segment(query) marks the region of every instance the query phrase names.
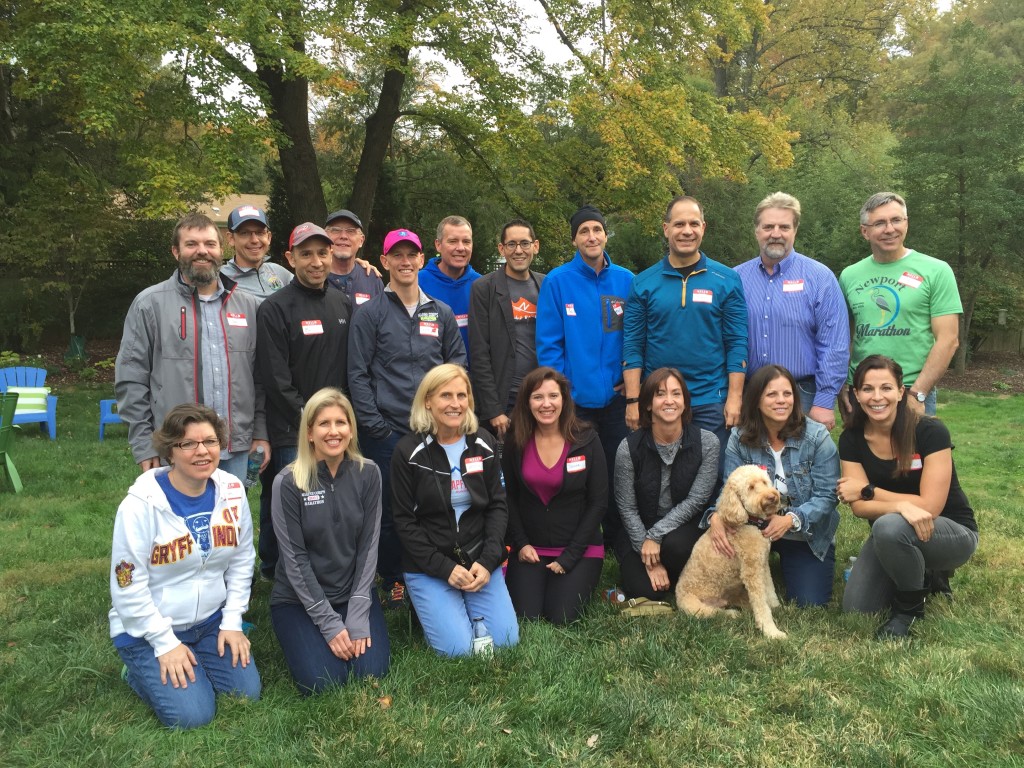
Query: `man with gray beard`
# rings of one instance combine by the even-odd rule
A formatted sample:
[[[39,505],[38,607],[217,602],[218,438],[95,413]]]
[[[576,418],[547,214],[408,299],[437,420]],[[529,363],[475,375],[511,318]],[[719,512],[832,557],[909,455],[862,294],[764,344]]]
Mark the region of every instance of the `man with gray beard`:
[[[181,403],[200,403],[213,408],[229,427],[228,445],[222,446],[219,468],[241,478],[245,476],[248,453],[261,445],[264,450],[263,466],[270,461],[270,450],[265,423],[263,390],[254,377],[256,349],[256,310],[260,299],[239,289],[234,281],[218,273],[223,263],[220,236],[214,221],[196,212],[182,218],[174,228],[171,251],[179,267],[169,279],[141,291],[128,310],[115,369],[115,385],[119,414],[129,423],[129,442],[134,458],[143,472],[160,465],[151,443],[153,432],[161,425],[167,412]]]
[[[759,247],[759,256],[735,267],[743,284],[748,316],[748,354],[747,381],[760,368],[770,364],[779,365],[789,370],[796,380],[799,392],[794,393],[807,416],[831,429],[835,426],[834,406],[845,382],[849,355],[849,324],[843,295],[836,277],[828,267],[794,250],[801,214],[801,203],[791,195],[777,191],[763,199],[754,210],[754,231]]]

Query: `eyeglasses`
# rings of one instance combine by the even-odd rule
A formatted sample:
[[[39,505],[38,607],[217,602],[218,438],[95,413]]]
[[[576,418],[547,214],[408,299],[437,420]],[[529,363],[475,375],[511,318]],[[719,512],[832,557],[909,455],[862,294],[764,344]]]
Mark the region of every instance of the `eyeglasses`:
[[[262,237],[268,233],[268,229],[265,227],[257,229],[236,230],[235,235],[241,238]]]
[[[505,249],[514,252],[518,249],[521,249],[525,252],[531,247],[534,241],[526,240],[520,241],[509,241],[502,244]]]
[[[196,451],[201,443],[209,451],[220,447],[220,440],[216,438],[209,438],[202,441],[190,440],[186,440],[173,444],[174,447],[186,452],[192,452]]]
[[[359,229],[352,227],[344,227],[332,226],[326,228],[326,232],[332,235],[340,235],[353,236]]]
[[[895,229],[909,221],[907,217],[901,217],[897,216],[887,220],[885,219],[880,220],[864,225],[867,227],[876,231],[883,231],[890,225]]]

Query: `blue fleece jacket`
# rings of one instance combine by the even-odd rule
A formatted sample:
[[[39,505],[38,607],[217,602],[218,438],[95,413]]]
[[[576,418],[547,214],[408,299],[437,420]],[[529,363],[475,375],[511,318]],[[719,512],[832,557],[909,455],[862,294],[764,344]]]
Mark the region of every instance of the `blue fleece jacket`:
[[[468,264],[462,275],[455,280],[440,270],[440,256],[429,261],[419,274],[419,287],[427,295],[448,305],[454,313],[468,356],[469,350],[468,321],[471,287],[473,282],[482,276]]]
[[[613,263],[605,253],[605,267],[597,274],[577,251],[573,260],[551,271],[542,285],[538,301],[536,329],[538,365],[551,367],[563,373],[571,381],[573,400],[580,406],[598,409],[609,404],[617,394],[614,388],[622,382],[623,323],[627,299],[633,279],[632,272]]]
[[[627,305],[622,366],[626,369],[640,368],[644,377],[659,367],[668,366],[677,368],[684,376],[694,406],[725,402],[728,391],[728,374],[745,372],[748,332],[747,310],[741,279],[734,270],[708,258],[702,253],[694,271],[685,279],[669,262],[667,256],[637,276]]]

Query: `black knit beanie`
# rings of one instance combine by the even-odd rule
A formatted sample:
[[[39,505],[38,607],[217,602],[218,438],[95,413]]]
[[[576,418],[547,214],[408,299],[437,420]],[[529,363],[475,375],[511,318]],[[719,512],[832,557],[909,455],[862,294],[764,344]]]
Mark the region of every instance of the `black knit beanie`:
[[[590,221],[595,221],[600,222],[603,228],[606,228],[605,219],[599,210],[595,207],[589,204],[582,207],[570,217],[571,233],[571,238],[575,239],[579,227],[584,223]]]

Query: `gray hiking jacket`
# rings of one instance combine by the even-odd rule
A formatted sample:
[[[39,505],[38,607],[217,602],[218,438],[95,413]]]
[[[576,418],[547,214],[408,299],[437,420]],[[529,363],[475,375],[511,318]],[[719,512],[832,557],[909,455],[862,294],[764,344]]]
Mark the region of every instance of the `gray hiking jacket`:
[[[201,346],[201,313],[193,287],[184,283],[176,270],[168,280],[145,289],[135,298],[126,316],[121,343],[115,366],[115,390],[119,412],[129,425],[129,443],[136,462],[156,456],[151,440],[153,431],[162,424],[167,412],[179,404],[201,402],[202,362],[196,355]],[[254,378],[257,333],[256,318],[258,298],[237,288],[233,281],[221,274],[220,280],[225,292],[218,299],[221,303],[219,332],[227,346],[229,411],[226,415],[230,452],[248,452],[253,439],[267,439],[263,391]]]

